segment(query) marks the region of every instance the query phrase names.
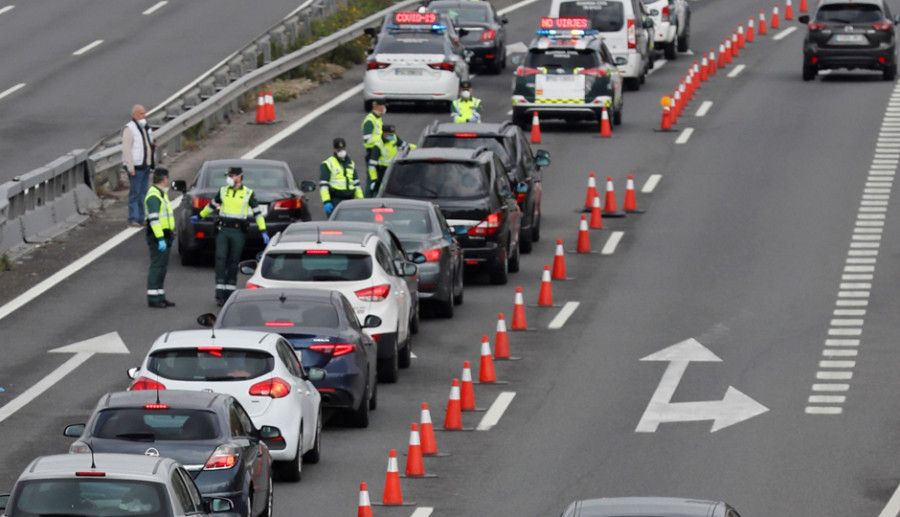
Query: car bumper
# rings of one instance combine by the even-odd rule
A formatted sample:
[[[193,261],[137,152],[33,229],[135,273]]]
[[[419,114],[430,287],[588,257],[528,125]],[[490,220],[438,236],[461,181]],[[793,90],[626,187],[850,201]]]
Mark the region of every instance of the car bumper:
[[[469,64],[477,66],[485,66],[496,63],[502,56],[501,49],[499,46],[491,47],[474,46],[466,48],[472,52]]]
[[[322,407],[330,409],[334,408],[339,409],[350,408],[355,409],[364,393],[366,380],[365,375],[361,372],[342,373],[333,371],[331,368],[326,368],[327,373],[326,377],[323,381],[316,383],[317,387],[321,396],[322,403]]]
[[[625,52],[614,52],[613,55],[617,62],[617,67],[624,77],[629,78],[636,78],[640,77],[643,70],[642,56],[635,50],[629,50]],[[625,64],[618,64],[618,58],[621,57],[625,58]]]
[[[444,300],[448,299],[450,290],[451,278],[450,273],[442,270],[440,264],[434,262],[419,264],[419,283],[418,292],[420,300],[424,300],[439,299]]]
[[[654,29],[654,42],[659,44],[660,43],[666,44],[671,43],[674,41],[677,35],[677,28],[670,23],[664,22],[660,22]],[[660,50],[658,46],[656,50]]]
[[[364,79],[364,100],[381,99],[387,101],[453,101],[458,97],[459,89],[459,77],[454,73],[445,73],[435,78],[431,78],[425,81],[388,80],[378,77],[375,73],[367,72]]]
[[[884,46],[876,48],[836,48],[830,47],[826,48],[815,45],[807,45],[804,50],[805,63],[812,64],[819,69],[826,69],[845,68],[850,69],[859,68],[880,70],[895,64],[897,60],[895,46]]]
[[[492,242],[485,242],[483,246],[477,247],[463,248],[463,254],[464,264],[468,267],[478,267],[483,266],[492,267],[501,265],[503,261],[503,249],[498,243]]]
[[[609,109],[613,109],[611,96],[599,96],[586,103],[552,103],[530,102],[521,96],[513,96],[513,105],[514,115],[519,116],[525,115],[530,116],[537,111],[542,117],[553,118],[560,118],[568,120],[599,120],[604,105],[608,105]]]

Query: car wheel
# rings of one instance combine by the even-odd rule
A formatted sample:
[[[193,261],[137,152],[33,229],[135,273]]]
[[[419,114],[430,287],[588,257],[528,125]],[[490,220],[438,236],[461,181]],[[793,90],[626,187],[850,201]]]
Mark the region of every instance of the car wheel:
[[[370,422],[369,415],[369,404],[368,399],[369,389],[367,384],[363,397],[362,397],[358,408],[349,415],[350,425],[356,428],[367,428]]]
[[[674,60],[677,58],[676,47],[676,42],[674,41],[669,43],[664,46],[664,57],[668,60]]]
[[[686,52],[689,50],[690,42],[690,24],[689,20],[686,24],[683,34],[677,38],[677,50],[680,52]]]
[[[897,71],[897,65],[895,64],[886,67],[883,72],[883,79],[887,81],[893,81],[896,79]]]
[[[369,407],[369,411],[377,409],[378,403],[378,389],[377,384],[374,384],[372,388],[372,394],[368,402]],[[369,381],[367,378],[367,386]]]
[[[541,214],[538,212],[534,217],[532,227],[532,242],[539,242],[540,240]]]
[[[454,303],[453,296],[449,296],[447,300],[440,300],[436,301],[435,310],[436,315],[440,318],[448,319],[453,318],[454,314]]]
[[[420,327],[419,307],[417,302],[416,308],[415,308],[413,317],[410,323],[410,333],[414,335],[419,333]]]
[[[817,71],[816,67],[804,63],[803,67],[803,71],[802,76],[804,81],[810,81],[815,79],[817,75]]]
[[[399,363],[398,365],[399,354],[396,345],[395,345],[392,356],[389,358],[379,360],[377,367],[377,377],[380,382],[389,383],[396,383],[399,376]]]
[[[614,110],[612,116],[613,114],[612,119],[613,125],[617,125],[615,126],[621,125],[622,121],[622,112],[623,108],[620,106],[619,110]]]
[[[457,276],[455,282],[457,289],[454,290],[453,299],[453,303],[456,305],[462,305],[464,298],[464,284],[463,277],[462,268],[457,269]]]
[[[522,113],[518,111],[514,110],[512,118],[513,124],[523,129],[524,130],[528,129],[530,122],[526,114]]]
[[[522,253],[531,253],[533,246],[532,233],[531,229],[520,231],[519,238],[519,244]]]
[[[645,84],[646,80],[646,69],[639,77],[638,79],[640,84]]]
[[[261,513],[259,517],[273,517],[274,497],[273,482],[272,477],[270,472],[267,484],[266,506]]]
[[[490,273],[490,283],[497,285],[505,285],[508,281],[509,264],[508,255],[508,250],[503,250],[501,263],[498,265],[493,267]]]
[[[624,81],[626,89],[630,91],[636,91],[640,90],[640,82],[639,78],[635,77],[636,78],[626,78]]]
[[[508,268],[509,272],[518,272],[520,268],[520,250],[517,244],[514,255],[509,258],[508,264]]]
[[[186,249],[186,246],[179,240],[178,244],[178,248],[180,260],[182,266],[192,266],[196,265],[199,261],[199,252]]]
[[[371,111],[372,107],[372,101],[370,100],[364,100],[364,111],[367,112]]]
[[[411,357],[412,353],[411,351],[413,339],[412,337],[413,335],[411,328],[412,323],[410,323],[410,329],[408,330],[406,342],[403,348],[401,348],[399,352],[398,363],[398,367],[405,369],[410,367],[411,363]]]
[[[276,463],[277,475],[281,480],[291,482],[300,482],[302,475],[302,428],[301,426],[298,442],[296,454],[292,460]]]
[[[320,407],[317,418],[316,430],[315,434],[313,448],[305,453],[302,458],[304,463],[315,464],[319,462],[321,450],[321,436],[323,424],[322,412]]]

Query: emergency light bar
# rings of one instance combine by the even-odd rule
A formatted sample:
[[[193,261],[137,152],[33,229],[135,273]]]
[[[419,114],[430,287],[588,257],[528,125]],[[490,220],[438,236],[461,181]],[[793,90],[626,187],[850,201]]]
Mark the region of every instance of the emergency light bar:
[[[585,30],[589,28],[588,18],[584,17],[542,17],[540,23],[540,29],[568,29]]]
[[[394,14],[394,22],[397,24],[435,24],[437,20],[437,14],[433,12],[420,13],[418,12],[398,12]]]

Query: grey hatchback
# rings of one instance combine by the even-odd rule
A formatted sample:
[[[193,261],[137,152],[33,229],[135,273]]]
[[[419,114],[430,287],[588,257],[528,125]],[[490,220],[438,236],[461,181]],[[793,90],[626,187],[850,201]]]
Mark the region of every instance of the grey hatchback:
[[[883,0],[821,0],[812,19],[807,15],[799,16],[797,20],[808,25],[808,31],[804,42],[803,81],[809,81],[815,78],[819,70],[844,68],[849,70],[858,69],[882,70],[884,80],[894,81],[897,73],[897,55],[895,26],[900,20],[900,16],[892,15],[888,6]]]
[[[736,510],[725,502],[694,499],[685,499],[665,497],[614,497],[605,498],[578,500],[570,503],[562,513],[560,517],[644,517],[650,515],[661,517],[740,517]]]

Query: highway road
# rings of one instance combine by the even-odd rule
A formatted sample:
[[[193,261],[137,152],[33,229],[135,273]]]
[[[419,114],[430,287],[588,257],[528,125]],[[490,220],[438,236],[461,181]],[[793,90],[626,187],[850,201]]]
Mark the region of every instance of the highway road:
[[[276,485],[275,515],[353,515],[360,481],[368,482],[372,501],[381,500],[388,449],[407,450],[410,423],[418,421],[420,403],[428,402],[437,428],[443,420],[451,379],[459,377],[464,359],[477,365],[482,334],[493,336],[498,311],[511,315],[515,285],[523,288],[527,305],[536,303],[543,265],[552,263],[556,238],[574,248],[588,173],[613,177],[620,204],[627,175],[634,175],[641,213],[604,221],[606,229],[591,231],[592,254],[566,253],[568,280],[553,282],[554,302],[579,304],[559,329],[561,308],[525,307],[530,331],[510,333],[510,348],[521,360],[495,364],[502,386],[476,385],[476,404],[487,409],[504,392],[516,394],[498,422],[487,431],[437,433],[438,447],[451,456],[425,459],[426,470],[438,478],[402,480],[404,498],[416,506],[374,509],[375,515],[558,515],[573,498],[654,495],[726,500],[745,516],[770,515],[884,517],[898,515],[895,427],[900,403],[892,392],[900,360],[896,351],[898,301],[890,287],[899,276],[900,231],[889,203],[900,150],[900,88],[875,74],[833,72],[807,84],[800,80],[801,24],[782,20],[782,27],[748,45],[730,66],[702,85],[673,132],[658,132],[660,96],[672,92],[692,60],[688,55],[659,65],[639,92],[626,93],[624,120],[610,139],[600,139],[597,126],[543,122],[541,148],[551,151],[553,164],[545,170],[542,238],[507,286],[491,286],[472,277],[454,320],[426,320],[414,341],[415,360],[396,385],[379,385],[379,406],[368,430],[327,427],[321,464],[306,467],[300,485]],[[164,330],[196,328],[195,315],[215,310],[211,267],[182,268],[173,256],[167,287],[179,310],[149,311],[143,298],[146,251],[142,238],[131,237],[45,294],[1,319],[3,355],[0,373],[0,434],[3,438],[0,489],[9,486],[34,455],[65,451],[64,424],[83,421],[101,394],[127,385],[125,369],[138,364],[153,340]],[[362,101],[356,94],[305,128],[267,149],[261,157],[287,160],[300,179],[312,179],[334,136],[358,138]],[[693,1],[692,50],[707,53],[741,24],[772,5],[764,1]],[[4,417],[8,404],[75,356],[47,351],[116,331],[127,353],[95,353],[28,404]],[[486,105],[486,121],[507,118],[512,69],[499,76],[477,75],[473,86]],[[509,43],[528,40],[547,3],[538,1],[510,12]],[[386,117],[410,141],[438,114],[390,108]],[[334,93],[354,87],[362,72],[354,69]],[[464,413],[464,425],[477,427],[486,413]],[[324,216],[316,202],[313,218]]]

